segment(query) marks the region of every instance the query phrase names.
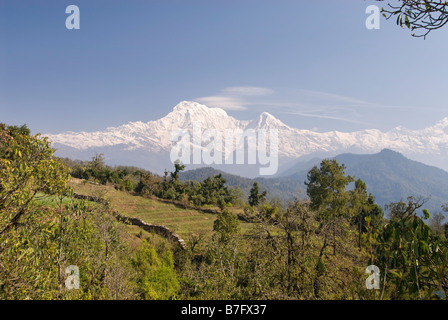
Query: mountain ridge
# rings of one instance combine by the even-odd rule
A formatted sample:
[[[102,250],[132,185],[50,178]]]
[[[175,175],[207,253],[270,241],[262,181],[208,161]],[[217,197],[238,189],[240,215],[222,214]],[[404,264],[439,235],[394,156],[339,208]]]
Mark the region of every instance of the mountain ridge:
[[[448,203],[448,172],[436,167],[427,165],[407,158],[399,153],[388,149],[384,149],[378,153],[372,154],[355,154],[347,153],[331,157],[337,160],[339,164],[343,163],[346,167],[345,173],[360,179],[366,183],[368,192],[373,194],[378,204],[383,207],[391,202],[406,201],[408,196],[420,197],[425,198],[430,197],[424,207],[433,213],[441,211],[441,205]],[[258,178],[252,179],[236,177],[229,174],[222,174],[230,186],[240,186],[246,197],[253,182],[258,181],[261,191],[267,190],[269,198],[279,197],[286,201],[294,196],[305,197],[306,193],[306,187],[304,183],[307,178],[307,173],[314,165],[319,166],[322,159],[314,158],[309,161],[297,164],[297,171],[289,175],[270,178]],[[196,176],[200,180],[221,172],[211,168],[201,168],[195,170],[191,170],[181,173],[181,180],[189,180]]]
[[[318,157],[333,156],[343,153],[374,153],[386,148],[399,152],[414,160],[448,170],[448,117],[441,120],[432,126],[419,130],[411,130],[399,126],[386,132],[375,129],[367,129],[362,131],[348,132],[333,131],[325,132],[318,132],[290,127],[267,112],[262,113],[254,120],[239,120],[229,115],[223,110],[219,108],[210,108],[197,102],[183,101],[174,107],[172,111],[162,118],[145,122],[140,121],[132,122],[115,127],[109,127],[105,130],[92,132],[76,132],[70,131],[57,134],[45,134],[57,150],[57,156],[69,156],[86,160],[95,153],[104,153],[107,162],[111,164],[117,164],[117,155],[120,155],[120,161],[127,160],[122,156],[127,153],[130,163],[157,172],[162,172],[164,168],[168,167],[169,155],[172,144],[170,137],[173,130],[184,129],[190,131],[193,123],[200,123],[203,129],[215,129],[222,134],[227,129],[238,129],[242,130],[251,129],[278,129],[280,167],[286,163],[290,163],[303,157]],[[222,167],[222,171],[228,171],[231,167]],[[244,174],[247,170],[241,167],[240,172]],[[152,158],[151,162],[145,161],[145,157]],[[205,146],[201,145],[193,147],[202,148]]]

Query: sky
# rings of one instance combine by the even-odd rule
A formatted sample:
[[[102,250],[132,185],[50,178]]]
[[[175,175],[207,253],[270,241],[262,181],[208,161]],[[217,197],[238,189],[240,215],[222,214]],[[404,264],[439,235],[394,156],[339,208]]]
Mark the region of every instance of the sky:
[[[385,2],[350,0],[90,0],[0,0],[0,122],[17,125],[27,124],[33,133],[58,133],[66,131],[96,131],[130,122],[155,120],[167,115],[181,100],[193,100],[211,107],[222,107],[230,115],[243,120],[255,119],[261,112],[269,112],[289,126],[323,132],[332,130],[351,131],[374,128],[386,131],[397,126],[419,129],[429,126],[448,116],[448,65],[446,55],[448,51],[448,27],[433,32],[425,39],[412,37],[411,32],[396,25],[394,20],[381,19],[379,31],[366,29],[366,8],[372,4],[384,6]],[[77,5],[80,11],[80,30],[67,29],[65,23],[68,15],[65,11],[68,5]]]

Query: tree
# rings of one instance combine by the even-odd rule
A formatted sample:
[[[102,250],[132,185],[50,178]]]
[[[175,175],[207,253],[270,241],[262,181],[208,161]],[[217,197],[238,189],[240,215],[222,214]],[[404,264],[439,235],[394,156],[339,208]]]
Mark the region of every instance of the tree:
[[[333,256],[336,256],[337,236],[343,237],[350,219],[348,206],[350,198],[350,194],[345,189],[348,184],[353,181],[353,177],[345,175],[345,164],[340,165],[335,159],[325,159],[320,163],[320,167],[315,166],[308,172],[305,184],[307,187],[307,194],[310,199],[310,209],[317,211],[317,219],[319,223],[318,232],[323,234],[322,244],[315,267],[315,273],[313,283],[315,297],[320,297],[321,287],[321,279],[325,272],[325,267],[324,261],[326,247],[331,245],[329,237],[331,232],[332,238]]]
[[[410,196],[412,197],[408,197],[407,202],[402,201],[390,203],[389,205],[386,205],[386,208],[389,212],[389,220],[394,222],[404,220],[408,217],[416,214],[417,210],[424,205],[426,201],[419,198],[417,198]]]
[[[254,182],[254,183],[250,191],[250,196],[249,194],[248,202],[250,206],[255,207],[259,205],[260,203],[264,202],[266,198],[267,192],[265,191],[260,194],[259,187],[257,182]]]
[[[181,164],[178,160],[174,163],[175,169],[175,171],[171,173],[171,176],[174,181],[178,181],[179,176],[179,172],[184,170],[185,169],[185,165]]]
[[[216,205],[225,205],[233,200],[233,196],[225,184],[226,180],[222,177],[222,173],[212,177],[208,177],[203,181],[201,183],[197,183],[194,187],[190,189],[192,201],[197,205],[209,204]]]
[[[152,300],[171,299],[175,298],[180,288],[180,285],[174,267],[174,261],[172,252],[169,249],[162,253],[157,251],[145,240],[132,258],[131,262],[137,273],[134,281],[137,283],[137,288],[140,298],[146,300]]]
[[[362,228],[365,221],[365,218],[370,210],[369,196],[367,193],[367,188],[365,183],[360,179],[355,180],[355,187],[350,193],[350,205],[352,212],[353,217],[358,227],[358,246],[361,251],[361,240]]]
[[[429,222],[429,226],[434,233],[435,234],[439,236],[445,235],[444,234],[444,227],[442,223],[445,218],[445,216],[441,213],[435,213],[432,217]]]
[[[88,204],[82,200],[70,199],[71,191],[67,184],[69,178],[68,169],[56,158],[48,140],[37,135],[31,135],[26,126],[18,127],[8,127],[0,123],[0,299],[71,299],[130,298],[132,294],[128,295],[127,275],[130,273],[122,262],[121,254],[124,250],[116,220],[103,204]],[[64,280],[63,270],[70,265],[77,265],[81,270],[81,281],[84,285],[80,289],[70,292],[64,289]],[[43,201],[49,199],[58,200],[59,206],[55,208]]]
[[[2,143],[0,145],[0,235],[4,234],[11,227],[19,223],[22,218],[27,216],[36,209],[35,203],[34,199],[38,193],[43,193],[51,195],[65,193],[68,189],[66,184],[69,178],[68,170],[63,165],[60,161],[53,156],[54,149],[50,148],[50,143],[47,138],[41,138],[39,134],[31,136],[26,126],[18,127],[7,127],[3,124],[0,124],[0,139]]]
[[[329,225],[333,231],[333,254],[336,255],[336,236],[337,220],[344,217],[347,218],[348,208],[347,208],[350,196],[345,189],[348,184],[353,181],[353,177],[345,175],[345,164],[339,165],[336,159],[326,160],[322,161],[319,168],[315,166],[308,172],[305,184],[307,187],[307,194],[311,201],[310,208],[318,211],[318,217],[322,226]]]
[[[102,184],[106,184],[110,180],[111,170],[105,166],[104,159],[104,154],[96,154],[92,157],[91,161],[88,162],[83,174],[85,179],[89,179],[93,178],[93,180],[97,182]]]
[[[239,185],[237,188],[230,188],[229,192],[233,200],[232,199],[232,203],[234,206],[243,207],[245,204],[244,195]]]
[[[250,194],[248,200],[249,205],[253,207],[256,206],[258,206],[259,202],[259,187],[257,182],[254,182],[252,187],[250,191]]]
[[[383,272],[383,285],[381,299],[388,290],[392,298],[398,299],[409,298],[417,298],[421,299],[427,296],[431,296],[433,292],[447,287],[446,266],[446,248],[438,237],[434,237],[426,223],[418,216],[416,210],[424,205],[422,200],[409,197],[407,204],[393,205],[394,215],[390,222],[385,225],[382,231],[378,233],[376,250],[374,258],[370,263],[378,265]],[[425,208],[423,212],[425,221],[431,217],[429,213]],[[386,284],[391,282],[393,286]]]
[[[373,196],[367,193],[367,185],[360,179],[356,179],[354,189],[350,191],[350,209],[353,223],[357,225],[358,233],[358,246],[361,251],[362,244],[362,234],[369,231],[369,228],[376,230],[382,226],[384,213],[382,209],[376,204]],[[367,217],[369,217],[369,222],[365,221]]]
[[[94,171],[99,171],[103,169],[105,165],[104,160],[104,154],[102,153],[100,154],[96,154],[93,156],[91,161],[89,162],[88,167],[92,169]]]
[[[214,223],[213,230],[217,232],[220,236],[220,240],[224,243],[228,242],[231,237],[237,233],[239,228],[239,224],[238,217],[233,213],[226,209],[224,209],[222,213],[220,213]]]
[[[406,27],[412,31],[416,31],[419,33],[413,33],[413,37],[421,37],[425,38],[432,31],[441,28],[447,24],[448,20],[448,2],[445,0],[397,0],[395,4],[388,3],[387,7],[382,9],[383,15],[386,19],[390,19],[392,17],[397,16],[396,24],[403,28]],[[380,2],[385,0],[376,0]]]
[[[145,173],[147,172],[141,172],[140,175],[139,181],[136,187],[135,186],[135,190],[138,194],[145,195],[153,195],[157,194],[160,190],[162,181],[162,179],[158,176],[153,175],[151,172]]]

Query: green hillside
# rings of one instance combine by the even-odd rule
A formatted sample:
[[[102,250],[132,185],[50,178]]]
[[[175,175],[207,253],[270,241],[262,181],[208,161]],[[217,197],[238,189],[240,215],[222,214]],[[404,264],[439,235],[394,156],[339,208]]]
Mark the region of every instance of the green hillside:
[[[240,188],[246,199],[249,195],[249,192],[255,181],[259,183],[260,192],[267,191],[268,193],[268,199],[279,198],[285,201],[292,199],[297,195],[297,191],[303,187],[303,181],[299,181],[292,179],[287,185],[282,178],[258,178],[252,179],[230,174],[210,167],[198,168],[200,169],[188,170],[180,173],[179,178],[182,181],[202,181],[208,177],[210,177],[221,174],[226,181],[226,185],[236,188]]]
[[[87,183],[79,179],[72,178],[69,184],[76,193],[100,197],[104,197],[110,200],[112,207],[122,215],[139,218],[146,222],[151,224],[164,225],[187,241],[191,234],[205,234],[213,232],[213,223],[217,216],[213,214],[200,211],[189,208],[185,209],[172,203],[167,203],[155,198],[147,198],[135,195],[128,192],[116,190],[113,186],[109,185],[106,186]],[[247,223],[242,223],[242,230],[246,230],[250,227]]]
[[[178,181],[179,174],[185,167],[176,162],[174,171],[162,177],[129,168],[113,168],[105,166],[100,155],[84,165],[74,166],[72,171],[54,156],[48,140],[32,135],[26,127],[0,125],[0,299],[36,300],[41,299],[121,299],[164,300],[173,299],[234,300],[329,299],[352,300],[376,299],[366,286],[365,270],[373,259],[380,270],[390,270],[380,293],[386,299],[443,299],[445,295],[441,288],[447,288],[447,245],[448,225],[426,211],[420,218],[415,210],[422,207],[421,201],[413,200],[395,205],[389,219],[384,219],[382,210],[369,197],[365,183],[357,179],[354,189],[347,188],[352,178],[347,176],[344,166],[334,159],[323,161],[309,172],[308,192],[310,197],[309,201],[294,200],[284,206],[275,201],[266,202],[264,193],[256,185],[250,190],[249,205],[244,205],[220,175],[195,183]],[[427,170],[397,154],[385,151],[378,155],[379,159],[362,158],[359,162],[393,180],[402,178],[413,186],[424,180],[408,180],[409,173],[427,174],[428,181],[437,180]],[[294,184],[266,178],[265,183],[276,185],[278,191]],[[353,168],[357,168],[356,163],[353,157],[346,160]],[[87,178],[73,179],[70,172]]]
[[[399,153],[388,149],[385,149],[376,154],[365,155],[349,154],[341,154],[334,158],[340,163],[344,163],[346,167],[346,173],[361,179],[366,183],[369,192],[374,195],[377,203],[383,207],[391,202],[395,202],[406,199],[409,196],[429,198],[425,207],[432,212],[440,212],[442,204],[448,202],[448,173],[438,168],[426,165],[419,162],[408,159]],[[303,165],[299,164],[294,174],[281,178],[287,181],[291,180],[300,181],[305,181],[307,172],[312,167],[311,163],[309,169],[303,169]],[[317,159],[315,165],[319,165]]]
[[[428,198],[425,207],[432,212],[440,212],[442,204],[448,202],[448,173],[438,168],[408,159],[399,153],[385,148],[380,153],[367,155],[349,154],[342,154],[335,157],[339,163],[346,164],[346,173],[362,180],[366,183],[369,192],[374,195],[377,203],[382,207],[389,203],[404,200],[409,196]],[[315,158],[305,162],[299,162],[284,172],[281,177],[249,179],[229,174],[210,168],[202,168],[184,172],[179,176],[183,180],[192,180],[199,181],[207,177],[222,173],[229,186],[235,187],[239,186],[247,198],[254,180],[259,182],[261,191],[268,191],[268,198],[278,197],[285,201],[289,200],[298,195],[301,199],[306,196],[306,188],[304,184],[307,178],[308,171],[315,165],[319,165],[321,159]]]

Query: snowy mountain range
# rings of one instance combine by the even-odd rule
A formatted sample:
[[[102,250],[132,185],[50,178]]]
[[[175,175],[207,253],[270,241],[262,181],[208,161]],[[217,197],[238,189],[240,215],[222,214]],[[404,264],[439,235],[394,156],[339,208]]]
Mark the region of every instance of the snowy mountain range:
[[[146,122],[132,122],[116,127],[110,127],[103,131],[89,132],[66,132],[58,134],[45,134],[57,150],[56,155],[75,159],[88,160],[96,153],[104,153],[107,164],[135,165],[159,173],[173,167],[169,156],[173,143],[170,139],[173,131],[183,129],[191,132],[194,123],[200,123],[203,129],[214,129],[223,134],[226,129],[255,129],[278,130],[278,138],[279,172],[300,160],[306,160],[315,157],[331,157],[343,153],[375,153],[385,148],[399,152],[411,159],[448,170],[448,117],[432,126],[421,130],[410,130],[403,127],[397,127],[387,132],[371,129],[353,132],[345,132],[331,131],[322,133],[290,127],[264,111],[257,119],[250,121],[237,120],[220,108],[211,108],[192,101],[181,101],[169,114],[158,120]],[[235,174],[252,177],[257,175],[254,165],[214,165],[213,167]],[[200,167],[196,165],[188,168]]]

